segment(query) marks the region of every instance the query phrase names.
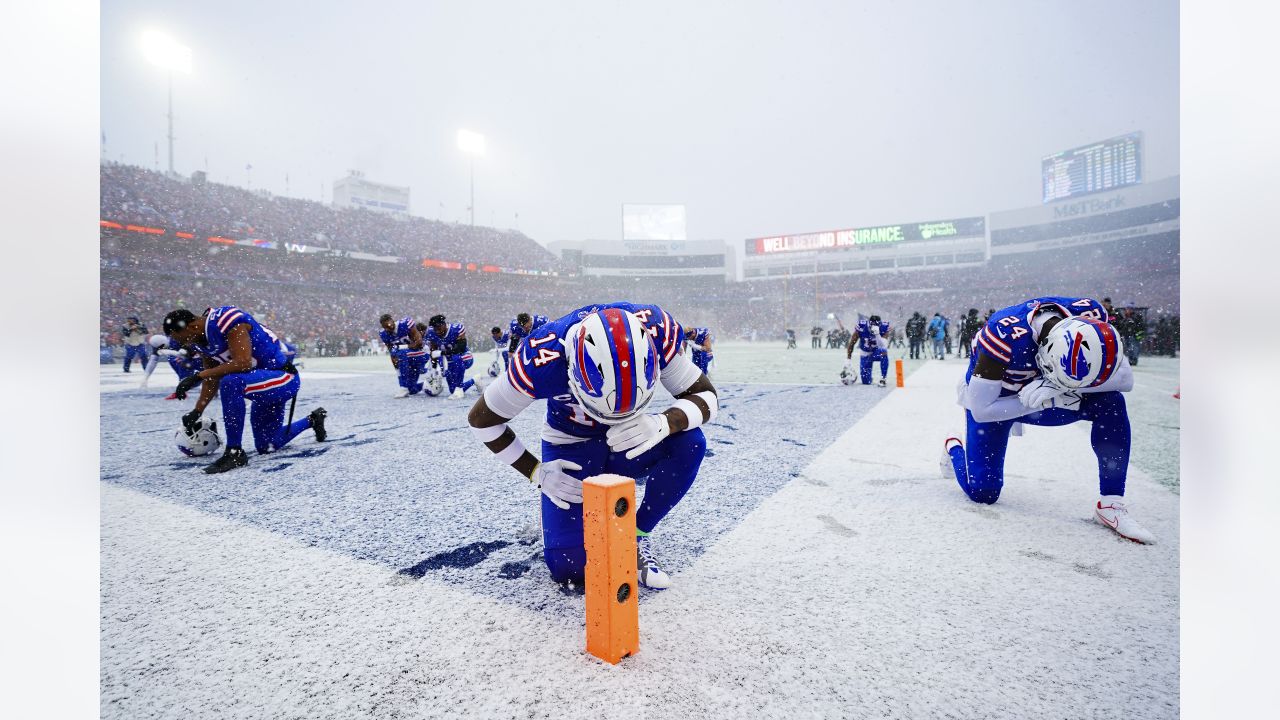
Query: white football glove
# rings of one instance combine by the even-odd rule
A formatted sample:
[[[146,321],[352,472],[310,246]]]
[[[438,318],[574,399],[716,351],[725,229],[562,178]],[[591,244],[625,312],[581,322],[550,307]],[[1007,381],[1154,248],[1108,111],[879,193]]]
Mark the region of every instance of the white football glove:
[[[853,371],[854,365],[852,358],[851,357],[846,359],[844,366],[844,370],[851,372]]]
[[[634,459],[655,446],[671,433],[670,425],[664,414],[645,414],[611,427],[606,434],[608,444],[612,452],[627,451],[625,455],[626,459]]]
[[[1081,399],[1078,393],[1061,388],[1047,379],[1041,379],[1032,382],[1022,388],[1018,395],[1020,402],[1027,408],[1037,410],[1055,408],[1078,410]]]
[[[564,459],[557,459],[537,464],[531,476],[531,480],[556,506],[568,511],[570,503],[579,504],[583,503],[582,481],[567,474],[564,470],[582,470],[582,466]]]

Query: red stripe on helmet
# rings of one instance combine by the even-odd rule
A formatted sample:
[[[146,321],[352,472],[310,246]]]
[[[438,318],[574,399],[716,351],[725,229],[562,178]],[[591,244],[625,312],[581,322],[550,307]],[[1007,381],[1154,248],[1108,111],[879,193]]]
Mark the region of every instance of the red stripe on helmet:
[[[635,376],[634,360],[627,357],[634,354],[625,352],[629,346],[629,325],[623,312],[616,308],[608,308],[601,313],[610,334],[614,352],[617,353],[619,372],[617,387],[618,397],[617,412],[622,413],[630,412],[634,404]]]
[[[1119,354],[1117,340],[1113,326],[1106,322],[1094,322],[1103,341],[1103,366],[1097,378],[1089,387],[1095,387],[1105,383],[1112,375],[1118,364]]]

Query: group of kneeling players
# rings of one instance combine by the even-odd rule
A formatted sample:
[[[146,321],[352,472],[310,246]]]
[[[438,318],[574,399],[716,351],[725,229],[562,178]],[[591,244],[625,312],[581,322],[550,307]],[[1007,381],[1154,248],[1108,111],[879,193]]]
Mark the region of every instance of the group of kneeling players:
[[[607,472],[647,480],[636,517],[640,583],[651,588],[667,588],[672,582],[655,558],[649,535],[684,496],[696,477],[707,448],[701,427],[717,417],[719,397],[707,374],[713,358],[710,333],[704,328],[685,328],[660,306],[615,302],[585,306],[556,319],[521,312],[506,331],[494,326],[495,356],[483,387],[464,376],[474,362],[463,326],[436,314],[425,325],[387,314],[378,319],[404,397],[421,393],[459,398],[475,386],[479,395],[466,417],[474,438],[540,489],[545,563],[556,582],[582,582],[586,560],[582,532],[582,479]],[[1018,424],[1057,425],[1089,420],[1102,494],[1094,509],[1097,520],[1129,540],[1151,542],[1153,537],[1132,518],[1122,500],[1131,439],[1124,397],[1134,379],[1104,307],[1089,298],[1043,297],[995,313],[977,337],[958,400],[965,409],[967,438],[947,438],[941,466],[973,502],[995,503],[1003,484],[1004,447]],[[291,420],[300,382],[286,344],[242,309],[226,305],[197,315],[177,309],[163,319],[168,353],[202,358],[202,367],[183,374],[174,394],[180,399],[200,385],[195,407],[183,416],[184,431],[195,434],[208,429],[202,413],[215,395],[221,395],[226,451],[204,472],[219,473],[248,464],[242,443],[246,400],[253,404],[249,419],[257,452],[274,452],[308,429],[324,442],[326,411],[319,407],[297,422]],[[861,321],[848,346],[844,378],[851,383],[853,347],[862,350],[861,381],[870,384],[874,363],[881,362],[881,385],[887,372],[888,323],[874,316]],[[548,402],[539,453],[528,451],[508,423],[538,399]],[[674,401],[660,413],[648,409],[660,382]]]

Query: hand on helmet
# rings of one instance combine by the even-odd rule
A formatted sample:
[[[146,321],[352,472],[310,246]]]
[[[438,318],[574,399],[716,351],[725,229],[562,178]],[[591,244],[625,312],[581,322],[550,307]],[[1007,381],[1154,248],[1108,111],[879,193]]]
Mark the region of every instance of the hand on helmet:
[[[633,459],[653,448],[671,433],[670,425],[664,414],[644,414],[610,427],[606,434],[607,441],[612,452],[626,451],[625,458]]]
[[[582,491],[582,481],[567,474],[565,470],[582,470],[582,466],[571,461],[559,459],[539,463],[532,472],[530,478],[551,501],[562,510],[568,510],[570,504],[581,504],[583,500]]]
[[[1035,410],[1055,408],[1078,409],[1081,399],[1078,393],[1061,388],[1051,381],[1046,379],[1041,379],[1032,382],[1022,388],[1018,396],[1024,407]]]
[[[187,435],[192,435],[196,428],[196,426],[201,417],[201,411],[192,409],[193,410],[183,415],[181,420],[182,420],[183,427]]]

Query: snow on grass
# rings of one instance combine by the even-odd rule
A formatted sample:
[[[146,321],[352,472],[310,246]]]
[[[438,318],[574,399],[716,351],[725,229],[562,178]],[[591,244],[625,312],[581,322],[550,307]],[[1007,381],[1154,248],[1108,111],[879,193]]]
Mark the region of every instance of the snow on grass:
[[[529,530],[536,496],[524,481],[479,452],[459,426],[470,402],[389,397],[396,387],[390,372],[308,361],[298,411],[320,403],[330,410],[332,442],[317,446],[306,433],[277,456],[252,457],[248,469],[206,477],[168,445],[184,404],[160,400],[171,388],[103,397],[102,712],[104,717],[726,717],[1176,717],[1178,712],[1178,496],[1135,468],[1127,493],[1138,516],[1161,540],[1151,548],[1123,541],[1090,518],[1098,483],[1085,425],[1034,429],[1011,441],[1005,494],[995,506],[974,505],[936,467],[943,437],[961,427],[953,390],[961,362],[928,363],[911,375],[906,390],[733,384],[728,366],[718,373],[727,406],[708,434],[711,451],[698,482],[654,536],[660,557],[673,572],[675,587],[641,596],[641,652],[613,668],[583,654],[582,596],[550,583]],[[836,351],[758,349],[756,367],[812,361],[814,374]],[[536,406],[515,423],[526,444],[537,444]],[[1139,436],[1152,406],[1132,401]],[[325,370],[362,375],[320,382]]]

